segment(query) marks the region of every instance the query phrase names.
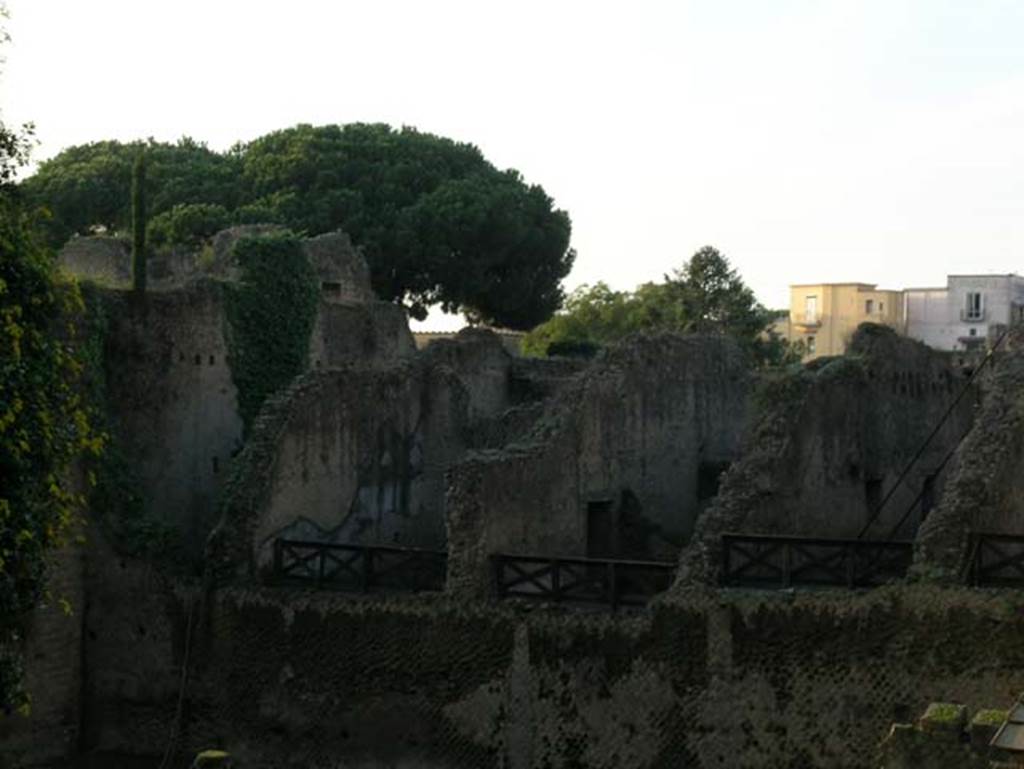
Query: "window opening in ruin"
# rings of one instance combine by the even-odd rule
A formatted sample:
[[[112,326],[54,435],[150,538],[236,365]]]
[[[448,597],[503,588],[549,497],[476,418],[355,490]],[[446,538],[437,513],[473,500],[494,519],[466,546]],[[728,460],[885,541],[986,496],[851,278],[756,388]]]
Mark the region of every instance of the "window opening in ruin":
[[[219,473],[219,458],[215,455],[212,459],[212,471],[215,475]]]
[[[869,315],[873,313],[874,309],[874,304],[873,300],[869,299],[865,303],[865,314]]]
[[[869,520],[873,519],[874,513],[880,508],[882,497],[882,479],[876,478],[870,478],[865,481],[865,499]]]
[[[611,499],[587,502],[587,557],[606,558],[615,556],[615,525]]]
[[[340,296],[342,287],[341,282],[331,281],[323,281],[321,285],[322,291],[323,293],[335,296]]]
[[[209,365],[214,365],[215,363],[215,356],[211,355],[210,354],[208,361]]]
[[[924,481],[921,496],[921,511],[920,520],[923,522],[931,510],[935,507],[936,499],[935,489],[937,474],[933,473],[927,476]]]
[[[194,358],[194,361],[195,365],[201,365],[201,355],[197,354],[196,354]]]
[[[979,292],[968,292],[966,297],[965,320],[980,320],[983,316],[983,311],[982,294]]]
[[[808,354],[814,354],[816,351],[816,340],[814,336],[807,336],[806,341],[807,350]]]
[[[697,493],[698,502],[704,502],[713,498],[718,495],[721,476],[729,467],[729,462],[701,462],[698,468]]]

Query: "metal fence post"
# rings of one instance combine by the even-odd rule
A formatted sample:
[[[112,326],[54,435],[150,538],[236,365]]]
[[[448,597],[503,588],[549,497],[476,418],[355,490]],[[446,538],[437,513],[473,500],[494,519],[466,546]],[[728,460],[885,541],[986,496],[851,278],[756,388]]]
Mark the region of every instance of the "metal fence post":
[[[275,579],[279,579],[283,578],[283,541],[279,538],[274,540],[273,557],[273,570],[272,574]]]
[[[618,610],[618,589],[616,575],[616,564],[612,561],[607,562],[607,581],[609,597],[613,612]]]
[[[791,544],[787,542],[782,545],[782,555],[783,559],[782,570],[782,586],[784,589],[791,587],[791,574],[792,562]]]
[[[372,584],[373,570],[373,552],[370,547],[364,546],[362,553],[363,566],[362,583],[362,588],[364,592],[368,592]]]

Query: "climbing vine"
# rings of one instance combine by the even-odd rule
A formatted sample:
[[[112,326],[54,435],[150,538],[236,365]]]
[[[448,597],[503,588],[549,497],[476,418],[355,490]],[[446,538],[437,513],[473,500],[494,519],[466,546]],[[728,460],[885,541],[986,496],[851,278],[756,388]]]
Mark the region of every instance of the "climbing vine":
[[[319,293],[319,278],[295,234],[286,233],[242,239],[234,246],[234,253],[241,270],[241,280],[236,284],[226,284],[229,356],[232,377],[238,390],[239,411],[247,434],[265,399],[286,386],[307,368],[309,342],[316,316]]]
[[[88,506],[94,520],[120,552],[159,560],[165,564],[173,561],[178,548],[173,528],[164,521],[155,519],[147,510],[141,485],[134,465],[126,452],[116,439],[108,391],[106,349],[111,311],[125,311],[124,303],[115,303],[112,308],[109,294],[94,284],[86,282],[81,287],[86,314],[81,325],[79,348],[83,365],[83,389],[97,434],[102,436],[105,448],[101,455],[86,458],[83,464],[89,481]]]
[[[72,462],[84,454],[100,454],[104,439],[93,432],[89,411],[79,386],[83,369],[77,337],[84,304],[77,286],[62,279],[38,241],[17,198],[0,185],[0,707],[7,711],[28,705],[22,686],[19,651],[21,623],[44,596],[48,554],[63,542],[84,501],[68,473]]]

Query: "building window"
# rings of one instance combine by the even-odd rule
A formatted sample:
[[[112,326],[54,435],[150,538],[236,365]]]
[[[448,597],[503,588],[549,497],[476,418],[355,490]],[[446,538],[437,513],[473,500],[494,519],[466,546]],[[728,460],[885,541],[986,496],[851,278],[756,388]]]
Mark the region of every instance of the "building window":
[[[879,301],[878,310],[879,314],[884,312],[884,302]]]
[[[968,292],[966,296],[965,320],[981,320],[983,317],[983,311],[982,294],[979,292]]]
[[[806,341],[807,353],[811,355],[815,354],[816,350],[816,340],[814,336],[807,336]]]
[[[874,308],[874,304],[873,300],[869,299],[865,303],[865,314],[869,315],[873,313]]]
[[[808,322],[815,322],[817,319],[817,296],[807,296],[805,299],[805,320]]]
[[[974,337],[977,335],[977,329],[973,327],[969,329],[969,336]]]

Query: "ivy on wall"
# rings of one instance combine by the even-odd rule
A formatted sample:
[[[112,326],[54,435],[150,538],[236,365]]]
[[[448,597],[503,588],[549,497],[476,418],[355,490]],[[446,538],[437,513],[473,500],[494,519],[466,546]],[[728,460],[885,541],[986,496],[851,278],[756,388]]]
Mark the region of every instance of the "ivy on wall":
[[[225,284],[228,325],[229,364],[238,393],[239,411],[247,436],[264,401],[287,385],[307,368],[309,341],[316,318],[319,295],[318,275],[303,250],[300,239],[292,233],[276,233],[272,235],[240,239],[234,247],[234,255],[241,270],[241,280],[236,284]]]
[[[28,698],[21,686],[21,622],[44,596],[48,554],[63,542],[80,509],[82,500],[68,470],[81,455],[102,452],[103,440],[92,430],[90,415],[79,389],[82,367],[76,337],[83,304],[77,286],[63,279],[33,234],[27,218],[14,197],[5,195],[0,183],[0,712],[27,706]],[[0,148],[0,171],[4,155]]]
[[[155,519],[147,510],[141,484],[132,461],[115,436],[108,391],[106,349],[111,313],[126,311],[124,303],[115,301],[111,307],[110,295],[91,282],[82,282],[81,287],[86,312],[79,346],[84,366],[84,391],[89,404],[95,427],[104,440],[105,449],[100,455],[88,458],[84,464],[89,480],[88,507],[94,518],[118,550],[132,555],[158,559],[165,564],[172,564],[180,547],[177,534],[165,521]]]

